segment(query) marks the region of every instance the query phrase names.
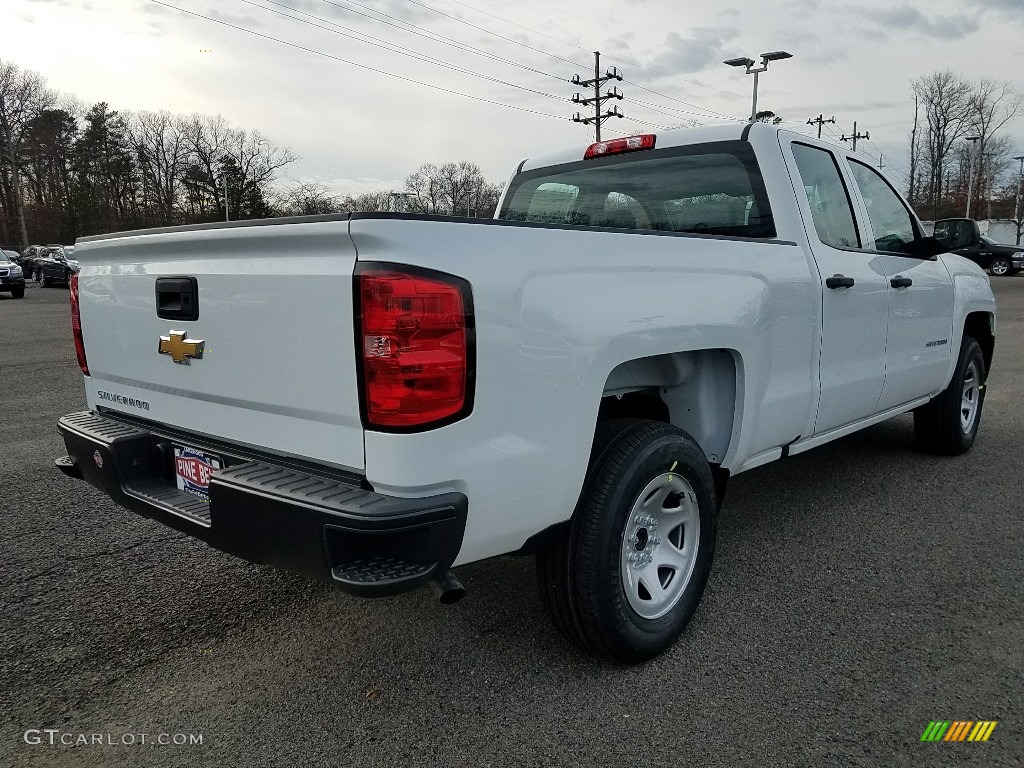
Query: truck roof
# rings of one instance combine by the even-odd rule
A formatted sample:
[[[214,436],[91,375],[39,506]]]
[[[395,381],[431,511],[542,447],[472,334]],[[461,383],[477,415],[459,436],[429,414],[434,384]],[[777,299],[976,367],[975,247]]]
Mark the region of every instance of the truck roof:
[[[656,148],[660,149],[691,144],[746,139],[751,132],[762,134],[776,134],[787,129],[772,124],[737,122],[728,124],[688,128],[646,131],[643,135],[653,134],[657,137]],[[585,150],[592,145],[588,143],[527,159],[518,167],[518,172],[527,171],[545,167],[577,162],[583,159]]]

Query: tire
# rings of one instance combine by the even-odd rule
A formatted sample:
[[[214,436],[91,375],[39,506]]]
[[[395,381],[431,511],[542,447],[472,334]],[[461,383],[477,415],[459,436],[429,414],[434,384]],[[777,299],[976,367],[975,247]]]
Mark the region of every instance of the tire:
[[[12,298],[17,299],[24,298],[25,291],[24,287],[20,287],[12,290]]]
[[[980,424],[985,394],[986,371],[981,347],[975,339],[965,335],[962,340],[957,363],[951,382],[943,392],[927,404],[914,411],[914,423],[916,436],[921,447],[928,452],[944,455],[960,455],[970,450],[975,441]]]
[[[617,663],[640,663],[662,653],[672,645],[693,616],[708,579],[713,559],[717,524],[717,508],[713,478],[706,458],[697,443],[683,430],[665,423],[637,420],[613,420],[599,425],[582,494],[565,536],[557,546],[537,556],[537,573],[542,599],[556,626],[571,640],[598,657]]]
[[[990,261],[989,270],[994,276],[1008,276],[1012,271],[1012,265],[1009,259],[1005,257],[995,257]]]

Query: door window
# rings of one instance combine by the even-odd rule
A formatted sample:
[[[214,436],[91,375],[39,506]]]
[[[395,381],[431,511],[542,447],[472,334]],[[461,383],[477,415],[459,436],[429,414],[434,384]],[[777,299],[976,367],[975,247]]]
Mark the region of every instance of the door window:
[[[883,177],[873,169],[859,162],[851,160],[850,164],[852,172],[866,206],[869,219],[874,236],[874,242],[864,244],[870,250],[908,254],[917,234],[911,216],[898,195]]]
[[[839,248],[860,248],[860,241],[849,196],[835,159],[831,153],[825,150],[794,142],[792,148],[818,238],[824,244]]]

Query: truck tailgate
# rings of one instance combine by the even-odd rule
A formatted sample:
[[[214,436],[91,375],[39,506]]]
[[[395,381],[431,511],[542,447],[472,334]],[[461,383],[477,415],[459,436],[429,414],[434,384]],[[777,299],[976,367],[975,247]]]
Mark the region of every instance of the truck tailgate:
[[[299,456],[358,471],[364,467],[363,435],[360,419],[354,344],[352,274],[356,258],[346,219],[176,230],[80,241],[75,253],[82,265],[79,284],[82,329],[90,376],[85,378],[89,408],[120,412],[188,432],[282,454]],[[194,321],[158,317],[157,283],[158,278],[195,278],[199,315]]]

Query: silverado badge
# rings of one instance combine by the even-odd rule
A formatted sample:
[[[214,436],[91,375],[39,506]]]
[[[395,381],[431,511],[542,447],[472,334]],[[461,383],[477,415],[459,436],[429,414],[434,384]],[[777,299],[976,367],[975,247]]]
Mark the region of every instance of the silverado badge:
[[[201,359],[203,355],[204,341],[200,339],[186,339],[187,332],[171,330],[168,336],[160,336],[158,352],[172,357],[173,363],[189,365],[191,358]]]

